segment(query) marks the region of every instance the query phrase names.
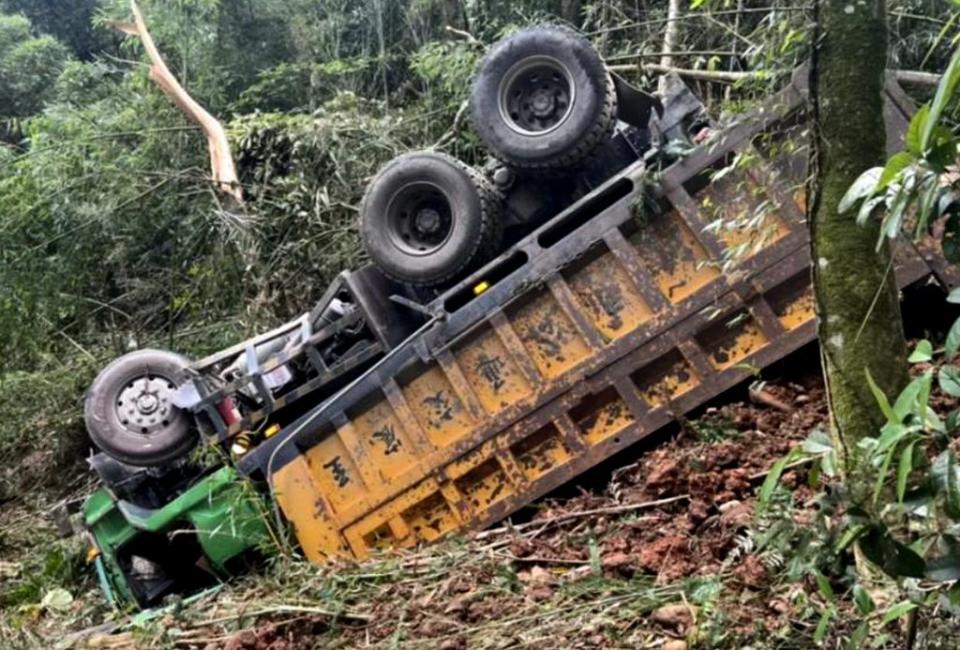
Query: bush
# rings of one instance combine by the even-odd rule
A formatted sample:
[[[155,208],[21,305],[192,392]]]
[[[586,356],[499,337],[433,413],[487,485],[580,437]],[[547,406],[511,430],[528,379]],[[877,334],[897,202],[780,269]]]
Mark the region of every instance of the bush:
[[[62,488],[89,453],[90,445],[83,422],[82,397],[96,371],[97,362],[76,351],[71,357],[51,358],[30,372],[23,371],[0,374],[0,456],[6,460],[0,473],[0,501],[17,495],[22,496],[42,488]]]

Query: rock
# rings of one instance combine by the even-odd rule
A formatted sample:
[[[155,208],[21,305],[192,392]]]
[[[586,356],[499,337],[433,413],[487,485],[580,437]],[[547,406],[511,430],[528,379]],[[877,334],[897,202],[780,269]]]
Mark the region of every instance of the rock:
[[[669,640],[661,646],[661,650],[687,650],[688,646],[686,642],[682,640]]]
[[[23,566],[18,562],[0,561],[0,579],[13,579],[19,577]]]
[[[694,617],[694,612],[691,606],[683,603],[676,603],[663,606],[653,612],[651,616],[653,621],[662,625],[670,627],[684,633],[693,625]]]
[[[613,569],[623,567],[632,564],[633,558],[628,554],[621,552],[618,552],[603,556],[602,565],[604,569]]]
[[[548,600],[552,597],[554,592],[553,588],[558,582],[557,578],[547,570],[539,566],[535,566],[528,571],[520,572],[517,577],[524,586],[524,592],[526,596],[537,602]]]
[[[454,598],[444,610],[444,614],[451,614],[465,612],[467,605],[467,598],[461,595],[460,597]]]
[[[723,482],[723,474],[718,472],[698,472],[689,474],[687,488],[692,498],[710,502],[716,501],[717,492],[720,490]]]
[[[771,600],[768,606],[772,610],[780,614],[785,614],[789,612],[791,608],[787,601],[779,598],[774,598],[776,599]]]
[[[520,582],[529,587],[534,588],[556,585],[558,579],[547,570],[540,566],[535,566],[528,571],[520,572],[517,576]]]
[[[592,575],[592,568],[588,565],[581,565],[569,571],[562,576],[563,582],[576,582],[584,579]]]
[[[700,523],[707,519],[709,515],[709,508],[708,504],[701,500],[692,500],[688,507],[688,513],[690,520],[694,523]]]
[[[641,551],[638,560],[641,566],[656,573],[663,573],[665,569],[664,564],[669,557],[672,563],[683,563],[688,551],[688,541],[685,537],[674,535],[666,535],[645,546]],[[674,572],[669,572],[671,576]]]
[[[511,542],[510,547],[509,547],[511,554],[517,557],[522,558],[532,555],[535,550],[535,546],[527,540],[521,539]]]
[[[751,504],[735,500],[726,503],[721,506],[721,513],[720,520],[721,524],[730,529],[740,529],[748,527],[751,523],[753,519],[753,508]]]
[[[747,470],[742,468],[735,468],[725,473],[724,480],[724,488],[728,491],[737,492],[741,492],[749,490],[751,486],[749,478],[749,474]]]
[[[736,507],[741,506],[742,502],[738,500],[733,500],[724,503],[718,504],[717,507],[721,514],[723,514]]]
[[[663,461],[654,465],[647,478],[645,486],[647,490],[661,495],[673,490],[676,486],[677,479],[679,474],[679,468],[677,462],[672,459],[663,459]]]
[[[729,466],[737,464],[740,460],[741,449],[737,443],[729,440],[725,440],[709,447],[704,451],[703,466],[708,469],[715,469]]]
[[[535,587],[525,589],[525,595],[535,602],[541,602],[549,600],[552,598],[554,593],[552,588],[545,586]]]
[[[228,640],[224,646],[224,650],[242,650],[245,648],[253,647],[258,641],[256,634],[250,630],[246,630]]]
[[[423,636],[431,638],[444,635],[450,626],[447,622],[432,618],[428,618],[419,626],[418,633]]]
[[[743,560],[741,564],[734,569],[734,575],[742,581],[745,585],[755,588],[762,587],[766,581],[766,570],[760,558],[755,555],[748,555]]]

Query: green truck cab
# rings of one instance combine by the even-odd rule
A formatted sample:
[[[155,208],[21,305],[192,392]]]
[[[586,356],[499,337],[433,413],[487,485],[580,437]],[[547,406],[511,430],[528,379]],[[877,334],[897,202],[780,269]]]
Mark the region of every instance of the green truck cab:
[[[112,490],[110,486],[101,487],[88,497],[83,506],[83,521],[93,543],[89,557],[95,564],[101,587],[114,605],[135,603],[142,607],[153,606],[170,593],[203,588],[230,576],[252,558],[264,553],[270,538],[263,498],[235,469],[225,466],[193,480],[178,496],[161,507],[152,508],[126,500],[121,490]]]

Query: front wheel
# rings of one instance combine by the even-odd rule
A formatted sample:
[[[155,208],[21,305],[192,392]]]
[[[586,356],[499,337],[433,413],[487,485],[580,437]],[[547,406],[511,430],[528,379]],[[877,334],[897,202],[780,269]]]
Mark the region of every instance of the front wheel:
[[[124,463],[139,466],[157,465],[177,459],[192,448],[198,437],[191,416],[174,405],[173,398],[190,360],[174,353],[157,350],[141,350],[118,358],[101,371],[88,391],[85,402],[85,422],[91,438],[98,447],[110,456]]]
[[[394,279],[415,286],[436,286],[448,283],[490,259],[498,252],[502,228],[497,197],[487,182],[476,172],[449,156],[434,152],[416,152],[399,156],[385,166],[369,185],[361,206],[361,233],[367,253],[384,273]]]

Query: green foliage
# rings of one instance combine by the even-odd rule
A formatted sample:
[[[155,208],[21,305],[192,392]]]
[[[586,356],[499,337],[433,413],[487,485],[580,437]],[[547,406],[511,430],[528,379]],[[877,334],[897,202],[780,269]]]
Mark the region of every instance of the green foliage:
[[[31,565],[22,568],[18,579],[5,582],[0,589],[0,608],[20,608],[26,613],[47,607],[56,609],[69,604],[70,589],[76,590],[89,586],[91,579],[85,558],[86,547],[81,540],[75,539],[69,541],[55,543],[44,552],[36,555]]]
[[[215,289],[237,277],[235,254],[224,241],[202,171],[206,163],[203,142],[162,97],[138,91],[142,78],[122,82],[87,74],[82,83],[58,85],[58,103],[49,105],[44,115],[29,122],[30,151],[7,165],[14,172],[0,176],[0,206],[5,214],[0,229],[6,245],[0,251],[0,284],[9,288],[0,299],[0,344],[8,369],[28,367],[56,336],[87,340],[106,323],[123,337],[112,340],[114,352],[162,334],[173,336],[172,326],[180,319],[217,312],[234,303],[235,297]],[[204,292],[207,304],[199,305],[190,298]],[[72,88],[82,88],[81,97],[69,95]],[[203,271],[216,267],[217,277]]]
[[[470,163],[480,163],[484,154],[462,120],[451,129],[484,46],[515,26],[535,20],[563,21],[594,31],[595,44],[609,56],[660,45],[662,3],[644,2],[619,8],[548,0],[529,0],[496,7],[484,3],[455,6],[439,0],[399,2],[329,0],[251,3],[245,0],[191,0],[175,3],[146,0],[140,2],[150,28],[170,66],[194,96],[228,122],[250,203],[249,217],[240,223],[221,214],[210,190],[203,139],[151,84],[143,68],[122,62],[144,58],[137,39],[122,40],[102,22],[129,17],[127,0],[72,0],[68,2],[3,0],[0,7],[28,15],[0,23],[0,48],[38,41],[26,50],[35,66],[58,63],[43,74],[22,77],[17,102],[34,93],[34,105],[19,108],[26,150],[14,163],[8,150],[0,155],[0,231],[5,243],[0,256],[0,348],[7,369],[30,368],[44,353],[75,352],[71,339],[100,359],[146,343],[201,353],[303,310],[336,272],[362,262],[353,222],[365,182],[385,160],[406,149],[440,145]],[[742,15],[739,30],[773,44],[803,24],[794,11],[769,16],[756,12]],[[731,15],[690,21],[681,32],[711,48],[729,41]],[[37,30],[63,38],[82,61],[75,61],[48,37],[34,38]],[[766,56],[766,46],[747,53]],[[451,34],[449,26],[474,38]],[[256,252],[242,241],[258,241]]]
[[[98,52],[112,47],[113,40],[106,32],[94,28],[93,19],[99,4],[98,0],[0,0],[0,11],[15,14],[20,13],[27,17],[35,28],[69,46],[74,55],[84,60],[89,60]]]
[[[689,423],[692,430],[697,439],[705,443],[714,443],[737,437],[740,433],[736,426],[729,420],[723,417],[715,415],[707,415]]]
[[[960,347],[960,320],[948,332],[939,371],[927,368],[912,380],[892,405],[867,372],[866,379],[886,420],[878,436],[861,439],[859,452],[874,486],[869,501],[850,494],[846,520],[848,541],[856,541],[866,557],[898,581],[920,577],[937,585],[929,593],[942,593],[948,585],[960,579],[960,467],[950,443],[960,421],[954,411],[944,419],[932,408],[931,397],[938,391],[950,397],[960,396],[960,368],[953,364]],[[883,236],[892,239],[909,229],[917,239],[929,235],[936,220],[945,220],[947,234],[958,218],[956,180],[951,172],[960,141],[946,123],[948,106],[955,100],[960,79],[960,49],[955,51],[932,100],[914,114],[905,137],[905,150],[891,157],[885,167],[868,170],[852,185],[838,208],[844,213],[862,201],[857,220],[865,221],[881,203],[887,208],[881,218]],[[927,364],[938,357],[930,341],[920,341],[909,361]],[[884,620],[893,620],[918,606],[907,601],[890,609]],[[952,249],[944,240],[944,249],[948,256]],[[957,301],[953,291],[947,300]]]
[[[247,112],[228,123],[249,200],[249,217],[240,223],[221,214],[209,186],[204,140],[147,78],[144,70],[106,61],[70,62],[64,53],[59,79],[45,88],[45,112],[22,122],[29,149],[17,157],[5,147],[0,158],[0,230],[5,242],[0,257],[0,347],[7,370],[31,368],[45,353],[75,353],[74,341],[102,361],[133,346],[156,345],[200,354],[302,311],[336,273],[363,262],[355,230],[356,209],[366,182],[382,163],[403,150],[430,146],[445,132],[464,94],[477,47],[455,42],[442,48],[461,63],[442,70],[425,55],[407,70],[404,56],[391,58],[401,75],[390,77],[389,101],[382,98],[381,60],[367,56],[316,62],[310,50],[318,43],[302,21],[318,18],[301,3],[271,3],[256,12],[238,11],[235,3],[198,1],[185,3],[143,3],[148,23],[168,61],[194,95],[213,109],[230,105]],[[21,17],[1,23],[0,42],[16,47],[29,35],[29,24]],[[243,59],[234,55],[257,33],[284,43]],[[353,41],[340,32],[342,54],[373,54],[370,40]],[[478,156],[475,142],[455,136],[445,146],[469,159]],[[129,5],[120,0],[104,4],[109,16],[125,17]],[[131,39],[122,47],[127,58],[140,58],[140,45]],[[368,26],[370,17],[345,4],[341,11]],[[409,31],[397,29],[393,36],[408,44]],[[293,112],[284,114],[258,113],[272,106]],[[244,307],[254,295],[259,300],[255,314]],[[241,243],[252,238],[259,243],[255,252]]]
[[[895,580],[905,601],[878,610],[860,586],[852,585],[854,601],[862,613],[882,626],[917,608],[933,604],[960,579],[960,466],[950,443],[957,431],[957,417],[942,419],[932,406],[939,391],[953,395],[958,368],[944,363],[939,370],[939,382],[935,382],[936,371],[928,367],[917,375],[891,404],[869,375],[864,379],[870,386],[887,421],[875,436],[860,439],[858,451],[862,470],[854,479],[872,486],[869,491],[853,489],[851,477],[836,477],[838,454],[829,436],[815,431],[807,441],[775,465],[760,491],[760,514],[765,517],[778,487],[784,465],[804,460],[818,464],[815,474],[835,477],[827,492],[818,497],[825,526],[814,536],[818,541],[811,555],[807,535],[787,527],[792,561],[834,567],[845,563],[844,556],[856,545],[867,560]],[[922,341],[913,354],[914,362],[928,366],[935,353],[928,341]]]
[[[0,119],[26,117],[39,111],[50,98],[53,85],[69,58],[67,48],[48,35],[36,38],[31,35],[29,21],[21,15],[0,15]]]
[[[447,101],[465,100],[469,85],[466,81],[470,78],[483,52],[479,49],[463,42],[430,42],[414,53],[411,62],[411,70],[416,74],[436,93]]]
[[[0,472],[0,501],[39,487],[60,485],[83,461],[87,454],[88,442],[78,398],[90,383],[98,366],[90,359],[76,353],[66,359],[49,358],[32,372],[6,372],[0,375],[0,392],[4,396],[0,403],[0,456],[14,462],[6,462]]]
[[[236,154],[250,203],[258,216],[257,237],[267,254],[269,262],[261,281],[270,294],[274,309],[285,309],[293,313],[305,309],[304,296],[317,295],[335,274],[363,262],[356,232],[356,205],[361,199],[364,185],[355,180],[372,177],[380,166],[408,146],[401,118],[384,110],[377,102],[342,93],[322,106],[312,115],[259,114],[239,118],[230,125],[231,137],[236,144]]]
[[[875,215],[880,205],[886,208],[881,214],[881,238],[878,242],[878,248],[884,238],[893,239],[899,236],[903,230],[910,230],[916,239],[929,235],[937,221],[942,218],[954,223],[960,217],[957,213],[959,195],[955,186],[956,181],[948,171],[955,161],[960,139],[944,122],[948,105],[955,99],[957,87],[960,82],[960,48],[952,58],[938,85],[934,99],[914,113],[905,136],[905,150],[890,157],[885,166],[867,170],[854,182],[838,205],[838,211],[845,214],[858,204],[857,221],[862,224]],[[944,251],[952,261],[957,261],[951,248],[945,246]]]

